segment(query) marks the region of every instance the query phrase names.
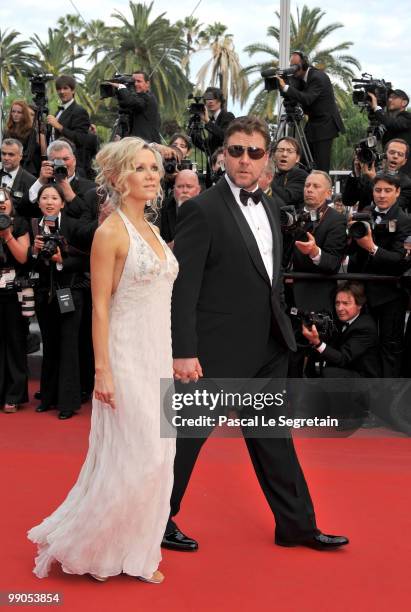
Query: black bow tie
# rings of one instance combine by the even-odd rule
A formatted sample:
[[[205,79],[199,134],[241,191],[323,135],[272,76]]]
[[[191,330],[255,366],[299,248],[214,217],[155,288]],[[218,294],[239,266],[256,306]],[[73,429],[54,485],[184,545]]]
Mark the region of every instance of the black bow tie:
[[[59,105],[58,107],[58,111],[64,111],[65,109],[66,108],[62,105]]]
[[[254,204],[258,204],[261,200],[263,193],[262,189],[260,188],[259,188],[253,192],[250,192],[244,189],[241,189],[239,195],[241,203],[245,206],[247,206],[249,198],[253,199]]]
[[[8,172],[6,170],[2,169],[1,171],[0,169],[0,175],[3,176],[7,176],[11,178],[12,178],[12,175]]]
[[[388,211],[378,211],[374,209],[372,212],[373,212],[373,216],[375,220],[378,217],[382,217],[386,215]]]

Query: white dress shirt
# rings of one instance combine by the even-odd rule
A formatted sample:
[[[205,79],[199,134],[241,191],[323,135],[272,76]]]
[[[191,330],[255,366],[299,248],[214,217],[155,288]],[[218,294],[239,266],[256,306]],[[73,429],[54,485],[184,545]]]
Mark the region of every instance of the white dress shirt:
[[[270,281],[272,284],[273,270],[273,239],[270,224],[262,202],[255,204],[251,198],[248,201],[248,206],[242,204],[239,196],[241,187],[237,187],[230,179],[226,173],[225,175],[226,179],[235,199],[251,230],[255,238],[256,242]]]

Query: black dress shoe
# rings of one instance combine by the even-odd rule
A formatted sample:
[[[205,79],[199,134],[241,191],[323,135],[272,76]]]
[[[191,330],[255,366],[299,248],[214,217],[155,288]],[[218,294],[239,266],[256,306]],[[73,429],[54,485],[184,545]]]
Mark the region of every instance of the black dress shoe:
[[[37,400],[41,400],[41,394],[40,390],[39,390],[34,393],[34,398]]]
[[[333,550],[349,543],[348,537],[342,536],[328,535],[320,532],[302,540],[292,541],[285,540],[275,537],[275,543],[280,546],[287,547],[303,546],[319,550]]]
[[[40,413],[48,411],[52,409],[52,407],[47,405],[40,404],[36,409],[36,412]]]
[[[198,542],[182,533],[177,527],[176,529],[171,532],[165,534],[162,541],[161,545],[163,548],[180,551],[194,551],[198,549]]]
[[[74,411],[60,411],[58,417],[61,420],[66,420],[73,417],[75,413]]]

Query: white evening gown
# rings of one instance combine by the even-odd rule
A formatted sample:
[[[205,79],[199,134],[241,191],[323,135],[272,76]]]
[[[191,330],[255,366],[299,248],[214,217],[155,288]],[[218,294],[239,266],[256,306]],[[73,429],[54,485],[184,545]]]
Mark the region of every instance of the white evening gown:
[[[65,500],[54,513],[28,532],[28,538],[39,545],[34,571],[38,577],[46,577],[52,563],[58,560],[65,572],[75,574],[90,573],[105,577],[122,573],[149,578],[158,567],[161,558],[160,545],[169,514],[175,450],[175,439],[160,437],[160,378],[172,379],[171,324],[170,312],[172,287],[178,272],[178,262],[162,239],[158,236],[166,255],[166,261],[161,261],[123,213],[118,211],[129,233],[130,245],[120,282],[111,302],[109,334],[110,361],[114,379],[116,409],[94,399],[88,453],[77,481]]]

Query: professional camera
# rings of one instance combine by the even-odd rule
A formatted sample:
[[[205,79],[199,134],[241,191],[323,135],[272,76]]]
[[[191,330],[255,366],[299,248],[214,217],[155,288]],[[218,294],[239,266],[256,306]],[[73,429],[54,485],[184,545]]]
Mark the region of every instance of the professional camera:
[[[368,137],[362,140],[357,144],[355,146],[355,154],[359,162],[367,164],[370,168],[374,163],[378,170],[378,165],[380,165],[384,158],[384,155],[377,150],[378,140],[377,135],[369,135]]]
[[[187,111],[189,115],[188,125],[188,129],[195,127],[202,127],[203,119],[202,115],[205,113],[206,109],[205,101],[203,96],[195,96],[191,93],[188,97],[188,101],[190,102],[189,106],[187,107]]]
[[[354,87],[352,98],[354,104],[363,109],[370,110],[370,102],[369,93],[373,93],[376,97],[378,106],[379,106],[385,110],[387,105],[388,97],[392,88],[392,84],[382,79],[373,79],[372,75],[367,73],[362,73],[362,79],[352,79],[352,83],[357,83]]]
[[[64,161],[60,159],[56,159],[52,161],[53,167],[53,175],[56,182],[59,182],[63,180],[68,177],[68,170],[66,165]]]
[[[273,91],[279,90],[279,83],[277,76],[282,78],[286,82],[288,81],[288,77],[292,76],[299,69],[299,65],[294,65],[289,67],[281,69],[282,68],[268,68],[261,71],[261,75],[264,80],[264,90],[268,92]]]
[[[111,98],[117,96],[117,88],[113,87],[110,83],[116,83],[124,85],[130,90],[134,92],[135,91],[134,82],[132,75],[126,74],[122,74],[116,73],[111,79],[104,81],[100,84],[99,90],[100,94],[100,99]]]
[[[372,211],[363,211],[352,214],[351,219],[352,223],[348,226],[347,232],[348,236],[355,239],[359,239],[367,235],[369,227],[375,233],[379,233],[379,234],[387,232],[392,233],[396,232],[397,228],[397,220],[395,219],[386,220],[382,217],[379,223],[375,223]]]
[[[312,222],[314,225],[320,221],[319,211],[316,209],[310,211],[298,210],[292,205],[280,207],[280,224],[282,232],[292,233],[295,240],[303,239],[306,235],[306,231],[303,229],[306,223]]]
[[[58,216],[46,216],[44,219],[44,223],[41,235],[43,239],[43,247],[39,254],[42,259],[49,261],[57,252],[58,247],[62,252],[66,247],[66,242],[64,237],[60,233],[58,227]],[[45,228],[49,228],[46,234]]]
[[[290,310],[290,315],[294,316],[298,320],[306,327],[310,329],[314,324],[318,332],[320,339],[325,342],[329,341],[332,337],[336,329],[332,315],[326,311],[312,312],[301,310],[293,306]]]
[[[180,163],[176,158],[174,158],[164,161],[164,170],[165,174],[173,174],[179,171],[187,169],[191,170],[194,169],[194,163],[189,159],[182,159]]]
[[[38,274],[30,277],[16,277],[14,281],[14,288],[17,290],[18,300],[21,304],[22,312],[22,316],[26,317],[30,317],[34,316],[35,312],[35,304],[34,289],[38,283]]]

